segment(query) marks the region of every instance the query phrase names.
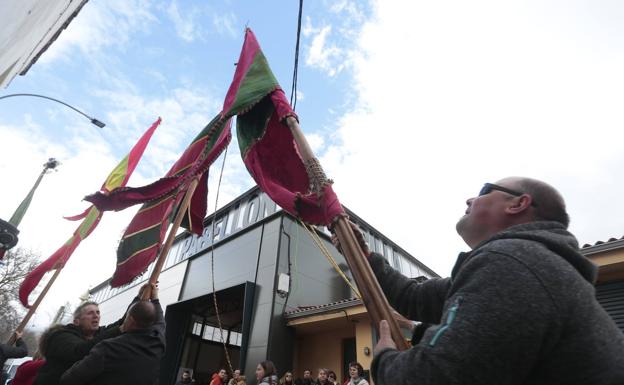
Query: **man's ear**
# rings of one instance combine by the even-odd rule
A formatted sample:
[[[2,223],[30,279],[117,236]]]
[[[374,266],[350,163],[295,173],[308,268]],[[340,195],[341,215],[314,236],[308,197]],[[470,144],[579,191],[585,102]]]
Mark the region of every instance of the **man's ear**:
[[[520,196],[513,198],[510,205],[506,207],[505,211],[508,213],[513,215],[522,213],[530,207],[532,203],[532,198],[529,194],[524,194]]]
[[[79,324],[79,319],[74,319],[73,322],[74,325],[78,326]]]

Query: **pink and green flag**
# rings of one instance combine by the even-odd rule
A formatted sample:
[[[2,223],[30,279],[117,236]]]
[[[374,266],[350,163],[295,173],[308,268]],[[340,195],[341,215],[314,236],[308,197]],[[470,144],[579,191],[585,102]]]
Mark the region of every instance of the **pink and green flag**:
[[[184,152],[165,177],[149,185],[135,188],[120,188],[110,193],[98,192],[85,198],[101,210],[121,210],[142,202],[142,207],[130,223],[120,243],[117,254],[117,267],[110,284],[113,288],[129,283],[146,270],[151,262],[157,258],[168,227],[191,180],[200,178],[198,186],[191,200],[191,204],[182,226],[197,234],[201,234],[206,213],[207,180],[209,167],[229,143],[231,137],[230,122],[233,116],[238,115],[237,123],[239,143],[245,164],[262,190],[284,209],[310,223],[319,224],[330,224],[336,217],[345,213],[329,183],[324,186],[321,192],[310,192],[307,173],[289,129],[284,122],[288,116],[296,116],[289,105],[260,48],[252,31],[247,28],[244,44],[231,85],[226,95],[222,110],[204,129]]]
[[[237,66],[236,72],[226,98],[226,105],[237,114],[237,135],[242,157],[247,169],[261,189],[268,194],[270,198],[288,212],[309,223],[330,226],[337,217],[345,213],[329,181],[325,184],[320,192],[310,191],[310,182],[306,169],[286,120],[290,116],[297,118],[273,74],[253,32],[247,28],[244,43]]]
[[[26,307],[30,308],[29,297],[33,290],[38,285],[45,273],[55,269],[62,268],[82,241],[90,235],[97,226],[102,216],[102,212],[92,205],[82,214],[66,218],[70,220],[83,220],[68,241],[63,245],[53,254],[28,274],[20,286],[19,293],[20,302]],[[143,135],[124,159],[111,172],[101,188],[104,191],[110,192],[125,185],[133,172],[142,156],[145,149],[154,132],[162,120],[159,117]]]
[[[182,226],[200,235],[203,230],[203,222],[207,208],[207,190],[208,168],[227,146],[231,139],[230,119],[223,121],[218,115],[200,133],[187,148],[179,159],[164,177],[149,185],[137,188],[130,188],[107,195],[101,194],[89,196],[87,199],[108,209],[121,209],[136,203],[145,202],[127,227],[117,250],[117,266],[111,281],[111,287],[117,287],[128,283],[144,272],[157,257],[168,228],[191,181],[195,178],[199,178],[199,182],[191,200],[187,213],[183,221]]]

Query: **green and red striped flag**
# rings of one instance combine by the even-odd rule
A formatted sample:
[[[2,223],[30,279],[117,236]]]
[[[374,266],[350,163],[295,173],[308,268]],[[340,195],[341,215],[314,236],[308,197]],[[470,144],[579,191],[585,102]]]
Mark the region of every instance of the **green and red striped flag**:
[[[97,193],[84,198],[96,205],[100,210],[121,210],[138,203],[144,204],[127,228],[118,249],[117,268],[111,281],[111,286],[116,287],[129,283],[148,268],[149,264],[156,259],[168,227],[191,180],[201,178],[192,198],[190,207],[182,225],[196,234],[201,234],[206,213],[207,180],[209,167],[230,142],[230,118],[238,114],[237,122],[239,143],[247,168],[261,188],[277,203],[287,211],[311,223],[329,224],[336,216],[345,213],[329,183],[324,186],[322,192],[310,192],[307,174],[289,129],[283,122],[287,116],[296,116],[290,107],[251,30],[247,28],[244,43],[233,80],[225,98],[222,110],[206,127],[187,149],[165,177],[147,186],[119,189],[109,194]]]
[[[195,178],[199,178],[199,183],[193,195],[182,226],[197,234],[201,234],[203,230],[203,222],[207,208],[207,188],[208,170],[210,166],[227,146],[231,139],[230,119],[218,114],[195,138],[165,176],[152,184],[143,187],[119,189],[110,193],[97,193],[84,198],[93,203],[101,210],[121,210],[137,203],[144,203],[127,228],[118,247],[117,256],[117,266],[111,282],[111,287],[117,287],[128,283],[144,272],[157,257],[168,228],[190,182]]]
[[[84,219],[78,227],[68,241],[63,245],[53,254],[28,274],[20,286],[19,293],[20,302],[26,307],[30,308],[29,297],[31,293],[41,280],[45,273],[55,269],[62,268],[82,241],[90,235],[97,226],[102,216],[102,212],[92,205],[83,214],[65,218],[71,220],[75,220]],[[128,154],[113,170],[109,175],[101,188],[103,191],[110,192],[125,185],[136,167],[143,154],[145,149],[151,138],[154,132],[161,122],[160,117],[143,135]]]
[[[309,223],[330,226],[337,217],[345,214],[329,180],[324,184],[321,191],[311,191],[309,177],[289,127],[286,123],[286,118],[291,117],[297,118],[273,74],[253,32],[247,28],[244,42],[233,81],[225,101],[230,101],[232,108],[237,114],[237,134],[241,155],[248,170],[258,185],[269,197],[286,211]]]

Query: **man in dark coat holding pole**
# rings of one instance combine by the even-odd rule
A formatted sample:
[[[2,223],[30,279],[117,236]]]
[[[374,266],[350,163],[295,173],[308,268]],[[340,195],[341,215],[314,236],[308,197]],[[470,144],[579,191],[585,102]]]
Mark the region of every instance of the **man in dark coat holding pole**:
[[[120,328],[122,334],[116,337],[102,341],[95,346],[85,358],[75,364],[62,375],[59,385],[151,385],[157,382],[159,374],[159,365],[165,350],[165,323],[162,310],[158,298],[158,290],[155,285],[151,285],[151,295],[149,301],[139,301],[131,305]]]
[[[74,312],[74,320],[72,324],[68,324],[53,332],[48,338],[46,353],[46,363],[40,368],[34,385],[58,385],[61,375],[76,362],[85,357],[95,345],[101,341],[121,335],[120,326],[124,320],[123,318],[105,327],[99,327],[100,313],[97,303],[93,302],[84,302]],[[130,306],[139,301],[140,296],[148,285],[142,285],[138,296],[134,298]]]

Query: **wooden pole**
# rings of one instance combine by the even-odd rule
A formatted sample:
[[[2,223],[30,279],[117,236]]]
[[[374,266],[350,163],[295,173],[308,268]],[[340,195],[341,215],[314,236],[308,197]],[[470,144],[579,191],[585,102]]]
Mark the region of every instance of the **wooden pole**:
[[[62,267],[57,268],[52,276],[27,313],[15,330],[15,332],[21,333],[25,328],[27,324],[32,317],[45,296],[57,278],[60,274]],[[11,345],[15,342],[15,333],[9,338],[8,344]]]
[[[357,286],[362,295],[362,300],[374,324],[378,329],[380,322],[384,319],[388,321],[393,339],[399,350],[406,350],[408,345],[393,314],[390,306],[359,244],[347,219],[341,216],[337,222],[334,229],[339,241],[344,255],[350,268]],[[287,117],[287,123],[299,148],[300,153],[306,165],[317,161],[295,118]],[[311,181],[313,185],[321,185],[323,181]]]
[[[156,284],[165,262],[167,255],[170,250],[178,230],[184,217],[187,212],[193,194],[199,182],[199,177],[192,180],[186,192],[183,200],[179,208],[167,238],[157,260],[148,282],[150,284]],[[151,295],[151,289],[149,285],[144,291],[140,300],[148,300]]]
[[[190,203],[193,194],[198,184],[199,178],[195,178],[190,184],[176,216],[172,227],[169,233],[166,241],[150,277],[148,283],[153,284],[157,282],[168,253],[173,243],[177,231],[182,221]],[[54,282],[60,274],[62,267],[55,269],[55,272],[18,326],[15,332],[22,332]],[[144,300],[150,299],[151,291],[149,287],[144,290],[141,299]],[[11,346],[15,341],[15,334],[13,334],[8,342]]]

